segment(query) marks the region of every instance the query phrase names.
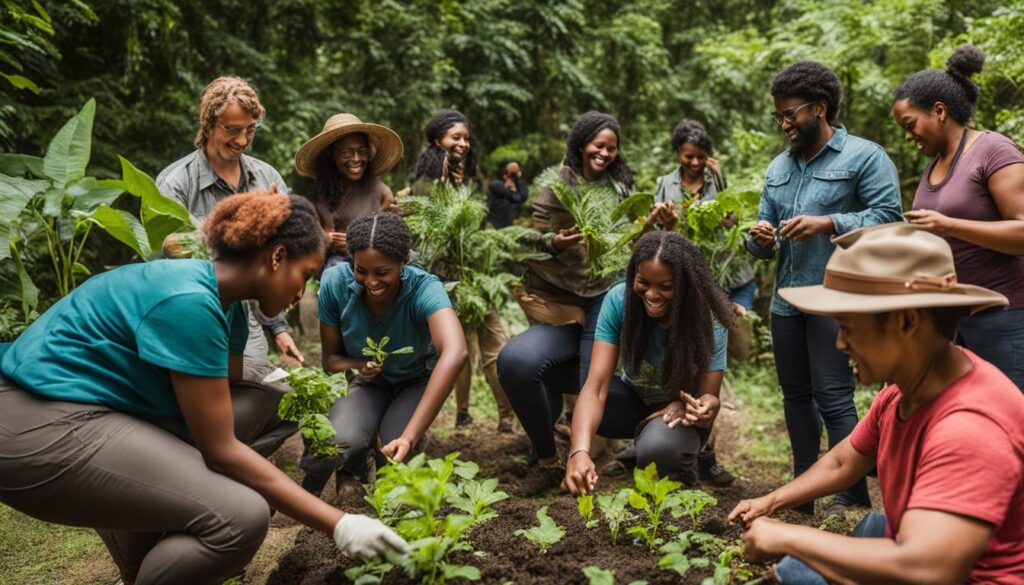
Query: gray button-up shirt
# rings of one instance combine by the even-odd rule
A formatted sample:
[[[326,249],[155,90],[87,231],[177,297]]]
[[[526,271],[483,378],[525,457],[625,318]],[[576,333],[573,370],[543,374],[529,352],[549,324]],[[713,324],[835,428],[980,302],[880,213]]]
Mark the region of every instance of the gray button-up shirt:
[[[799,215],[829,216],[832,220],[836,234],[843,234],[855,229],[885,223],[903,221],[898,175],[895,166],[883,149],[877,144],[848,134],[845,128],[840,125],[823,149],[808,162],[801,155],[791,156],[788,152],[778,155],[768,167],[758,217],[779,230],[782,223]],[[794,316],[802,313],[777,295],[778,288],[817,285],[823,282],[825,267],[835,247],[828,234],[820,234],[801,242],[784,239],[778,241],[778,262],[771,312],[783,316]],[[759,258],[771,258],[775,248],[762,249],[749,236],[746,241],[747,249]]]
[[[215,204],[230,195],[255,190],[268,190],[273,183],[281,193],[288,193],[288,189],[281,175],[271,165],[252,157],[243,154],[240,163],[242,168],[238,188],[234,189],[212,169],[202,148],[198,149],[168,166],[157,176],[156,183],[161,193],[178,201],[187,208],[197,225],[208,216]],[[268,327],[275,335],[287,330],[284,313],[273,317],[267,317],[255,309],[252,313],[262,325]]]

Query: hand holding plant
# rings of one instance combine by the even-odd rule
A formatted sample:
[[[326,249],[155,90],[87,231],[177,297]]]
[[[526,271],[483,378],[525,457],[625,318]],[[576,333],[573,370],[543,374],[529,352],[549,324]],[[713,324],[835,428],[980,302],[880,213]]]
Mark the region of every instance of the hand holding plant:
[[[411,442],[403,437],[399,437],[391,441],[386,445],[382,447],[381,452],[390,459],[395,462],[402,462],[411,450]]]
[[[366,338],[367,347],[362,348],[362,355],[371,358],[359,371],[360,375],[366,380],[370,380],[381,372],[388,357],[394,355],[405,355],[414,353],[414,348],[410,346],[403,347],[389,352],[384,349],[390,340],[390,337],[384,335],[379,342],[369,337]]]
[[[598,477],[594,463],[586,451],[574,451],[572,455],[567,462],[565,477],[563,485],[573,496],[578,496],[591,493],[594,489],[598,480]]]

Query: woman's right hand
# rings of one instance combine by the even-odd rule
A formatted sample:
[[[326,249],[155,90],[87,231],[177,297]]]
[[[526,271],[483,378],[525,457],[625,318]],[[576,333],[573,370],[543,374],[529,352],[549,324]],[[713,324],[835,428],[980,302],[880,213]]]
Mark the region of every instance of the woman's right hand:
[[[411,549],[404,539],[380,521],[361,514],[346,513],[336,524],[333,535],[337,548],[347,556],[363,560],[383,557],[389,552],[404,555],[409,553]]]
[[[334,251],[341,253],[347,252],[347,234],[343,232],[338,232],[327,232],[330,248]]]
[[[566,489],[574,496],[591,493],[596,486],[598,478],[595,465],[589,455],[586,451],[576,451],[570,456],[566,466],[566,473],[563,482],[563,487]]]
[[[757,245],[762,248],[769,248],[774,245],[775,235],[775,228],[767,221],[761,220],[749,230],[749,234]]]
[[[770,494],[757,498],[744,500],[740,501],[730,513],[727,518],[728,524],[733,524],[738,519],[744,527],[749,526],[754,519],[764,516],[770,516],[776,509],[775,499]]]
[[[358,371],[360,376],[366,381],[370,381],[381,373],[381,368],[375,361],[367,361]]]
[[[561,229],[554,237],[552,241],[552,246],[556,250],[560,252],[565,250],[572,246],[577,244],[583,240],[583,236],[578,226],[574,226],[566,229]]]

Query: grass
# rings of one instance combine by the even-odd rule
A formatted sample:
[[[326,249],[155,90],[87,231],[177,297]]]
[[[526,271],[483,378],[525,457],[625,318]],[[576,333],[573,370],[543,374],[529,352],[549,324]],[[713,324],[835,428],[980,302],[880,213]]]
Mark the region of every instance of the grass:
[[[47,585],[57,583],[68,585],[111,583],[117,578],[117,573],[102,542],[93,530],[67,527],[39,521],[0,504],[0,585]]]

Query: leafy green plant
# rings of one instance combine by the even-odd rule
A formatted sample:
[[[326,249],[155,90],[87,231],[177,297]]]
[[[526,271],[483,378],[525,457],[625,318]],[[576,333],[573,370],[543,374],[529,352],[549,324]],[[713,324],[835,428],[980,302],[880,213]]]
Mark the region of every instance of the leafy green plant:
[[[597,526],[599,522],[597,519],[593,518],[594,508],[594,498],[592,494],[585,494],[577,497],[577,504],[578,510],[585,523],[586,528],[592,528]]]
[[[658,567],[676,572],[680,576],[685,576],[690,568],[703,568],[710,565],[710,561],[702,556],[691,557],[686,554],[694,544],[691,538],[693,531],[683,531],[673,540],[663,545],[658,549],[664,555],[658,559]]]
[[[674,518],[679,518],[686,514],[690,519],[695,532],[698,528],[698,518],[702,511],[708,506],[717,506],[717,499],[701,490],[682,490],[677,494],[679,506],[673,509],[672,513]]]
[[[379,342],[375,342],[372,338],[368,337],[366,339],[367,346],[362,349],[363,356],[369,357],[382,369],[388,356],[394,355],[413,354],[414,348],[410,346],[403,347],[389,352],[384,349],[391,339],[387,336],[383,336]]]
[[[589,566],[582,569],[582,571],[587,578],[589,585],[614,585],[614,572],[595,566]]]
[[[701,585],[728,585],[733,582],[733,569],[732,567],[733,553],[730,549],[720,554],[716,563],[714,563],[713,575],[702,580]]]
[[[336,432],[330,420],[325,416],[336,400],[347,393],[348,382],[344,372],[328,375],[316,368],[300,367],[290,371],[285,381],[294,389],[283,396],[278,406],[278,415],[281,419],[298,423],[299,430],[308,443],[309,453],[317,457],[336,456],[340,454],[339,448],[329,440],[335,436]]]
[[[633,516],[628,508],[630,498],[633,492],[631,488],[624,488],[619,490],[613,495],[605,494],[598,496],[597,500],[598,506],[603,516],[609,527],[612,544],[616,544],[619,532],[624,523],[630,520]]]
[[[563,539],[565,534],[565,529],[561,527],[547,514],[548,506],[543,506],[535,513],[540,525],[524,529],[516,530],[515,535],[525,537],[539,547],[541,554],[546,554],[549,548]]]
[[[630,506],[646,513],[648,523],[644,525],[633,526],[628,529],[629,534],[635,535],[643,539],[649,548],[654,549],[660,542],[657,535],[663,512],[676,508],[680,503],[680,497],[678,491],[682,484],[666,477],[658,479],[656,466],[653,462],[643,469],[635,468],[634,473],[635,490],[629,495],[629,502]]]
[[[475,567],[450,563],[451,552],[473,550],[466,537],[472,527],[497,516],[494,505],[508,497],[506,493],[497,489],[497,479],[476,479],[480,468],[474,463],[457,461],[458,453],[451,453],[443,459],[428,459],[421,453],[407,462],[394,462],[378,471],[376,485],[366,498],[376,511],[381,520],[391,526],[410,543],[413,552],[406,558],[394,558],[385,563],[368,563],[348,577],[354,580],[363,579],[362,583],[375,583],[394,566],[400,566],[409,577],[430,585],[440,584],[455,578],[478,580],[481,572]]]
[[[747,259],[747,253],[744,249],[744,234],[755,224],[761,193],[755,190],[734,190],[728,189],[719,193],[714,200],[698,201],[696,196],[684,201],[682,208],[682,219],[677,226],[677,230],[694,242],[703,253],[712,269],[717,281],[723,286],[732,278]],[[731,221],[722,222],[729,216]]]

